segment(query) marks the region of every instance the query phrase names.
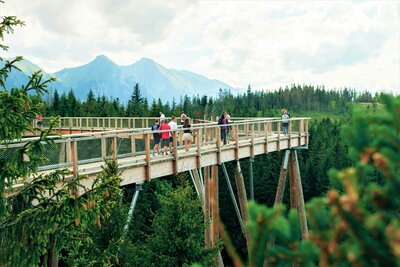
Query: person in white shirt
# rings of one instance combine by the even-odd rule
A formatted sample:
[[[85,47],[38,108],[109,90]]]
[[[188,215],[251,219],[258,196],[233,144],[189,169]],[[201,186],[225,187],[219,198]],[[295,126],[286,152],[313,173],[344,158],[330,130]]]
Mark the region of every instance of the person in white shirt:
[[[165,119],[165,115],[160,111],[159,113],[160,115],[160,119],[159,117],[160,121],[160,125],[162,125]]]
[[[172,148],[173,146],[173,139],[172,132],[175,131],[177,132],[178,128],[177,123],[175,121],[175,116],[173,116],[172,115],[171,120],[168,124],[171,128],[170,141],[169,147],[172,154],[173,150]]]

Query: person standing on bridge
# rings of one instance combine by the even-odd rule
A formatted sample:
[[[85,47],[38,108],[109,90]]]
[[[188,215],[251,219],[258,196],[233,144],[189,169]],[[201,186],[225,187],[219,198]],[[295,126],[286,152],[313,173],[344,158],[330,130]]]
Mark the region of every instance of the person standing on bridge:
[[[168,124],[170,126],[171,130],[176,132],[177,133],[178,127],[176,122],[175,121],[175,116],[173,116],[172,115],[171,120]],[[170,136],[170,143],[169,145],[170,151],[172,154],[173,150],[172,146],[173,144],[173,136],[171,131]],[[178,134],[176,134],[177,137]]]
[[[226,136],[227,124],[227,120],[224,113],[222,113],[222,114],[218,121],[218,125],[222,125],[220,126],[221,140],[222,140],[224,145],[226,145]]]
[[[226,110],[224,114],[226,119],[227,124],[226,131],[226,137],[228,144],[229,142],[230,137],[229,139],[229,137],[231,128],[232,127],[228,125],[233,121],[231,121],[229,113]]]
[[[41,114],[38,114],[37,117],[37,127],[41,127],[40,128],[42,127],[42,122],[43,118]]]
[[[189,123],[189,119],[186,119],[184,124],[183,127],[184,130],[183,137],[185,152],[189,151],[193,139],[192,136],[192,131],[190,129],[191,125]]]
[[[169,153],[167,152],[170,142],[170,131],[166,131],[169,130],[171,130],[171,127],[168,125],[167,120],[164,120],[163,124],[159,127],[159,130],[164,132],[161,133],[162,140],[161,138],[161,145],[163,148],[164,155],[166,155]]]
[[[182,111],[181,118],[181,125],[185,125],[184,124],[187,118],[186,114]]]
[[[289,134],[288,133],[288,129],[290,121],[290,115],[289,115],[287,110],[286,109],[282,109],[282,114],[281,118],[282,122],[282,130],[285,135]]]
[[[160,126],[159,124],[159,120],[157,119],[156,118],[152,127],[151,128],[153,132],[154,130],[153,137],[154,146],[153,151],[153,156],[155,156],[155,153],[160,153],[159,149],[159,145],[161,138],[161,134],[157,132]]]
[[[160,121],[160,125],[164,125],[163,124],[165,120],[165,116],[161,110],[159,113],[160,115],[160,119],[159,117]]]

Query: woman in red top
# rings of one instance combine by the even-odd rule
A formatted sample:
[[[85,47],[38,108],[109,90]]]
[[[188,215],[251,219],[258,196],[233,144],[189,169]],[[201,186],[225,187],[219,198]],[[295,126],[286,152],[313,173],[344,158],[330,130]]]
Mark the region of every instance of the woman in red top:
[[[169,146],[170,140],[170,131],[166,131],[161,133],[162,140],[161,141],[161,146],[163,147],[164,155],[167,155],[167,150]],[[164,120],[163,124],[157,129],[161,131],[166,130],[171,130],[171,127],[168,125],[167,120]]]

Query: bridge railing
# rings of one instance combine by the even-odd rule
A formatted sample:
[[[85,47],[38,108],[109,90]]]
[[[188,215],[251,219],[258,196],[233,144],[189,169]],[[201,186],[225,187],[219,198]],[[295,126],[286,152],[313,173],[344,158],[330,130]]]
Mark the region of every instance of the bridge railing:
[[[172,131],[173,141],[170,149],[173,153],[163,156],[152,156],[153,148],[153,132],[147,127],[139,129],[125,129],[83,133],[49,137],[54,140],[54,146],[43,143],[45,147],[47,160],[39,165],[39,171],[43,171],[61,168],[70,168],[74,175],[98,172],[104,158],[111,158],[118,159],[121,166],[136,165],[150,166],[153,161],[172,160],[177,163],[179,158],[194,154],[200,159],[202,154],[234,148],[237,154],[241,145],[248,145],[253,146],[258,143],[266,144],[271,140],[288,140],[290,148],[292,138],[304,138],[308,144],[308,123],[310,118],[291,118],[289,126],[289,131],[287,135],[282,134],[281,119],[261,118],[253,118],[251,119],[237,120],[227,125],[219,125],[215,122],[211,123],[196,123],[191,126],[193,137],[192,148],[189,152],[184,152],[182,142],[183,128],[179,127],[177,131]],[[6,158],[15,153],[16,149],[25,145],[27,141],[37,139],[37,137],[23,139],[16,143],[5,145],[0,145],[0,158]],[[221,131],[224,127],[229,127],[229,133],[226,146],[221,138]],[[170,131],[156,131],[160,133]]]
[[[86,128],[91,129],[127,129],[144,128],[148,128],[152,126],[155,120],[160,118],[158,117],[60,117],[60,121],[59,128],[71,128],[82,129]],[[43,127],[49,127],[52,118],[48,117],[44,117],[42,121]],[[176,121],[179,125],[180,121],[180,117],[176,117]],[[37,120],[33,121],[33,125],[37,126]],[[166,117],[167,120],[170,121],[171,117]],[[191,123],[193,120],[190,117]]]

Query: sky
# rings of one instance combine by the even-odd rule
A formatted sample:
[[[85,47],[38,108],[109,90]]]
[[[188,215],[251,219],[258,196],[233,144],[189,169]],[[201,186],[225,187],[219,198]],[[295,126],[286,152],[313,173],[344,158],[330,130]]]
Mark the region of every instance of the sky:
[[[400,94],[400,1],[198,1],[100,0],[6,0],[5,4],[0,4],[0,16],[14,15],[26,22],[24,27],[16,28],[14,34],[5,37],[4,43],[10,47],[8,52],[0,52],[2,57],[22,55],[48,72],[54,72],[66,67],[72,67],[86,64],[102,53],[119,65],[130,65],[144,57],[150,58],[165,67],[192,71],[210,78],[220,80],[234,87],[245,88],[250,84],[253,89],[271,90],[295,83],[304,84],[323,85],[327,88],[353,88],[360,91],[368,90],[372,92],[383,91]]]

